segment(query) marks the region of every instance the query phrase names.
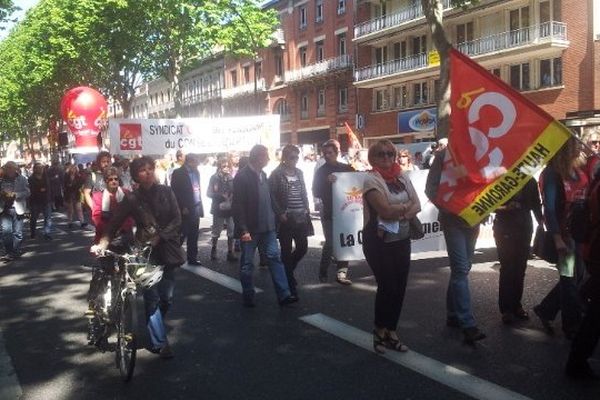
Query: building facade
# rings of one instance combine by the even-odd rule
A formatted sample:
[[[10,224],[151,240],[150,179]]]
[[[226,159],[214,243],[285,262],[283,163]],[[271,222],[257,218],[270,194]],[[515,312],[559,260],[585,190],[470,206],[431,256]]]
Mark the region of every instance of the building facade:
[[[449,0],[444,0],[444,25],[447,36],[456,49],[466,54],[552,115],[556,119],[564,119],[570,111],[598,109],[598,37],[594,35],[594,2],[590,0],[484,0],[466,10],[452,7]],[[423,112],[434,114],[438,93],[439,67],[434,64],[432,39],[422,11],[420,0],[397,0],[385,2],[363,0],[359,2],[356,10],[357,20],[354,31],[358,57],[353,84],[359,89],[358,113],[365,115],[364,137],[368,140],[385,137],[397,142],[409,142],[434,139],[435,129],[416,131],[401,123],[404,117]]]

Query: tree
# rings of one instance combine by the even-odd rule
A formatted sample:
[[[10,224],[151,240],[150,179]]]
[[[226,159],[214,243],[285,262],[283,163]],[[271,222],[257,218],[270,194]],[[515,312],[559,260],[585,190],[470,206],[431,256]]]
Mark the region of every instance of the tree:
[[[14,4],[12,0],[0,0],[0,23],[2,23],[8,21],[9,16],[18,8],[14,6]],[[0,26],[0,30],[6,29],[4,27]]]
[[[422,7],[432,36],[432,40],[440,56],[440,94],[437,106],[438,123],[436,135],[438,139],[447,137],[449,132],[450,100],[450,77],[449,52],[452,46],[446,35],[443,25],[443,4],[442,0],[421,0]],[[452,0],[452,5],[456,7],[466,7],[479,3],[479,0]]]

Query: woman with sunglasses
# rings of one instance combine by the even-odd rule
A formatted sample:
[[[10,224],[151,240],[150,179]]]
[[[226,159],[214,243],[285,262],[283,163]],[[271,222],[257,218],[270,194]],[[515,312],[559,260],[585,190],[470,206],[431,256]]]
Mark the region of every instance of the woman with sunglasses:
[[[398,153],[398,162],[403,172],[404,171],[410,171],[419,170],[419,169],[414,163],[413,165],[412,157],[408,149],[400,149]]]
[[[366,176],[363,189],[364,209],[363,250],[366,259],[375,276],[377,287],[373,336],[374,350],[378,353],[384,353],[384,348],[406,353],[408,347],[401,342],[396,331],[403,303],[409,270],[411,249],[409,220],[421,210],[420,202],[411,181],[403,174],[400,166],[396,161],[397,152],[393,143],[388,140],[381,140],[369,147],[368,156],[372,169]]]

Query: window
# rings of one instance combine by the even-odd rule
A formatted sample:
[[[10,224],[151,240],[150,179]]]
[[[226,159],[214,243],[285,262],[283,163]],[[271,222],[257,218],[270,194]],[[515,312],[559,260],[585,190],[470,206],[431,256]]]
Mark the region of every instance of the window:
[[[306,28],[307,26],[307,11],[305,6],[299,8],[300,21],[300,25],[299,26],[301,30]]]
[[[427,52],[427,44],[426,35],[422,35],[422,36],[413,37],[412,40],[412,51],[413,49],[412,55],[416,55]]]
[[[540,62],[540,78],[539,87],[548,87],[562,85],[562,58],[558,58],[542,60]]]
[[[308,94],[304,91],[301,95],[300,107],[301,113],[301,119],[308,119]]]
[[[256,62],[255,65],[255,70],[256,80],[260,80],[262,77],[262,62]]]
[[[413,84],[413,104],[416,105],[428,104],[428,87],[427,82],[421,82]]]
[[[435,79],[433,82],[433,102],[436,102],[440,100],[442,96],[441,96],[440,92],[441,92],[440,80],[439,79]]]
[[[540,19],[540,23],[545,23],[551,21],[561,21],[561,0],[542,0],[539,4]]]
[[[375,110],[378,111],[387,110],[389,107],[387,90],[385,89],[380,89],[382,90],[377,90],[375,93]]]
[[[315,21],[316,22],[318,23],[323,21],[323,0],[316,0],[316,4]]]
[[[275,74],[277,77],[281,77],[283,74],[283,58],[281,54],[277,54],[275,58]]]
[[[340,15],[346,12],[346,0],[338,0],[337,5],[337,14]]]
[[[522,63],[524,64],[512,65],[510,68],[510,83],[513,88],[519,90],[530,90],[530,68],[529,63]]]
[[[338,55],[341,56],[342,56],[347,54],[346,43],[346,34],[344,33],[337,35],[338,49]]]
[[[493,68],[489,70],[488,71],[492,74],[501,79],[501,71],[499,67],[497,68]]]
[[[338,108],[340,112],[346,112],[348,108],[348,91],[346,87],[342,88],[338,88]]]
[[[248,66],[244,66],[243,69],[243,75],[244,83],[249,83],[250,81],[250,67]]]
[[[307,64],[307,49],[306,47],[302,47],[299,49],[300,63],[302,67],[305,67]]]
[[[237,86],[237,74],[235,70],[231,70],[233,71],[230,71],[231,85],[233,87]]]
[[[319,62],[324,60],[324,43],[323,41],[319,41],[317,42],[316,43],[316,61]]]
[[[511,44],[516,45],[530,41],[529,40],[529,30],[524,28],[528,28],[530,24],[529,15],[529,7],[524,7],[510,11],[509,17],[510,35]]]
[[[290,119],[290,115],[289,108],[287,101],[285,99],[282,99],[278,100],[275,107],[276,111],[276,113],[280,115],[280,120],[283,121],[287,121]]]
[[[317,117],[321,117],[325,115],[325,89],[323,88],[319,88],[318,91],[318,96],[317,101],[318,99],[317,106]]]
[[[474,40],[473,31],[473,22],[470,22],[466,23],[457,25],[456,30],[456,43],[459,44],[466,42],[470,42]]]
[[[387,61],[388,58],[387,53],[387,47],[380,47],[375,49],[375,60],[376,64],[381,64]]]
[[[394,104],[395,108],[406,108],[408,105],[408,91],[407,87],[403,85],[403,86],[398,87],[394,87],[393,91],[394,99]]]
[[[394,58],[396,60],[403,59],[407,57],[407,42],[405,41],[401,41],[403,42],[398,42],[393,44]]]

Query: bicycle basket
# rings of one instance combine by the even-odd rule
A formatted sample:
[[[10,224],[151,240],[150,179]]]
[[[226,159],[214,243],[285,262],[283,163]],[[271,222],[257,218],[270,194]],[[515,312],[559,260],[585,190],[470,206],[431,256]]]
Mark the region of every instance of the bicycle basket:
[[[131,279],[139,286],[145,288],[149,288],[155,285],[162,279],[163,273],[163,265],[155,265],[150,262],[150,250],[145,250],[138,253],[127,262],[127,271]]]

